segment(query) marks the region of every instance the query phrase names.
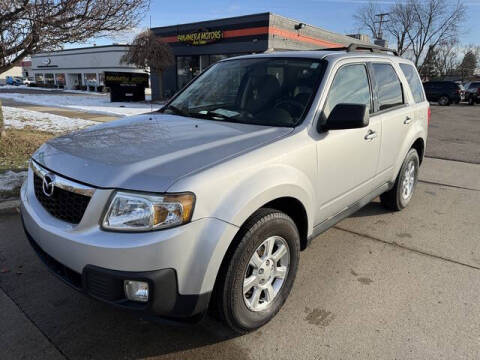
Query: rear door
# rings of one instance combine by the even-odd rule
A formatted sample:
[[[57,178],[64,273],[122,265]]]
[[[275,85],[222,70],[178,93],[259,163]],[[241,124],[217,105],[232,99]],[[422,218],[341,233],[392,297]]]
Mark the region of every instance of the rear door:
[[[370,118],[381,122],[382,131],[381,148],[377,172],[379,178],[385,182],[392,178],[394,166],[402,147],[403,142],[414,119],[414,115],[412,109],[408,106],[408,102],[405,89],[398,75],[395,64],[388,62],[370,62],[369,67],[374,85],[374,112]]]
[[[428,117],[428,110],[429,106],[426,100],[421,81],[418,72],[415,67],[411,64],[404,63],[400,63],[399,66],[405,78],[410,89],[411,96],[412,98],[409,105],[412,110],[413,114],[413,118],[411,125],[416,125],[412,123],[415,122],[420,122],[420,124],[425,124],[427,127]]]

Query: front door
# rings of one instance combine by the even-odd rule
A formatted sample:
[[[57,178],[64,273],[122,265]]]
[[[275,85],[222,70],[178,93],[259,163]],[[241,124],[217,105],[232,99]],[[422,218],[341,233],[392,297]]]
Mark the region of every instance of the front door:
[[[376,185],[375,180],[381,140],[381,122],[373,118],[367,127],[358,129],[332,130],[320,134],[317,144],[318,177],[317,182],[317,208],[316,225],[340,212],[353,203],[374,190]],[[367,104],[371,110],[372,103],[371,88],[366,66],[362,63],[353,63],[340,66],[335,75],[329,90],[323,110],[322,118],[326,119],[337,104],[344,103]]]

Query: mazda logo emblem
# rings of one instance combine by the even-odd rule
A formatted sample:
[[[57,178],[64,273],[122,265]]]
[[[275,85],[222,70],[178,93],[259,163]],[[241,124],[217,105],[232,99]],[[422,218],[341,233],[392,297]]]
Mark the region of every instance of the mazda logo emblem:
[[[42,188],[43,192],[47,197],[51,197],[53,195],[54,189],[55,175],[51,174],[46,174],[43,179]]]

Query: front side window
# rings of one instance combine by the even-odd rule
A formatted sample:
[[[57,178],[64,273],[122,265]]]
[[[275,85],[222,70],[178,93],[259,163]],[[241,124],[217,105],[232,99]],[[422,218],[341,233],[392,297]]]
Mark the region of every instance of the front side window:
[[[228,60],[215,64],[193,82],[169,104],[164,108],[164,112],[211,120],[235,122],[260,125],[293,127],[299,124],[306,113],[323,75],[324,67],[324,62],[318,59],[282,58],[251,58]]]
[[[336,105],[343,103],[358,104],[365,104],[370,108],[371,99],[369,83],[366,67],[362,64],[354,64],[341,67],[336,74],[330,89],[323,111],[324,118],[326,120]]]
[[[378,110],[380,111],[401,105],[404,103],[401,83],[392,65],[380,63],[372,63],[372,67],[375,79],[378,96]]]
[[[415,103],[419,103],[425,100],[423,91],[423,87],[417,72],[415,68],[411,65],[407,64],[400,64],[400,68],[401,68],[406,78],[412,93]]]

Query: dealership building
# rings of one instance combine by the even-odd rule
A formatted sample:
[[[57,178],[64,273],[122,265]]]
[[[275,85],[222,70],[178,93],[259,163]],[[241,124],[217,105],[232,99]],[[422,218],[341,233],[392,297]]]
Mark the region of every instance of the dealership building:
[[[261,13],[250,15],[155,28],[151,29],[160,39],[169,44],[175,58],[175,64],[160,73],[151,73],[152,99],[159,99],[168,98],[209,65],[225,58],[239,55],[277,51],[300,50],[306,50],[345,46],[352,43],[367,44],[364,37],[358,36],[354,37],[335,33],[288,18],[270,13]]]
[[[104,85],[104,71],[131,72],[138,72],[143,73],[143,70],[139,69],[132,65],[121,63],[120,59],[125,54],[128,49],[128,45],[115,45],[97,46],[62,50],[35,54],[31,58],[31,68],[30,72],[33,76],[37,86],[56,87],[62,87],[68,89],[101,90]]]

